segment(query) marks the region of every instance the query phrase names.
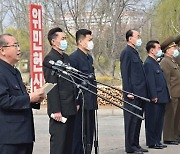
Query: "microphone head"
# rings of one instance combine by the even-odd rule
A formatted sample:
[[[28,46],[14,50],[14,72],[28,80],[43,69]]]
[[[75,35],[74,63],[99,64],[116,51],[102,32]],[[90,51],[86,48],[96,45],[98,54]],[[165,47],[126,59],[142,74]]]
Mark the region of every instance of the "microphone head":
[[[88,85],[87,81],[83,80],[81,83],[82,86],[87,87],[88,87]]]
[[[54,65],[55,63],[53,60],[49,60],[49,64]]]
[[[88,79],[91,81],[94,81],[95,79],[95,77],[93,73],[92,73],[88,75]]]
[[[58,60],[57,59],[56,64],[62,65],[64,63],[60,60]]]

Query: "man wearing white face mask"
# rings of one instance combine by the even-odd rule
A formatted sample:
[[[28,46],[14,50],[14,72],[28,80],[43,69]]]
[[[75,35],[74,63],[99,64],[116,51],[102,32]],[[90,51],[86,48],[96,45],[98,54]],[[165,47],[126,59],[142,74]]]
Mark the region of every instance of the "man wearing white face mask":
[[[158,41],[152,40],[147,43],[146,47],[147,53],[148,51],[148,56],[144,63],[144,69],[146,74],[148,93],[148,95],[152,102],[146,103],[145,108],[145,116],[146,136],[146,144],[149,148],[158,149],[162,149],[168,146],[162,144],[161,141],[164,117],[165,109],[165,105],[170,102],[170,97],[165,77],[161,68],[160,67],[159,63],[157,61],[158,58],[162,56],[162,52],[161,47]]]
[[[125,103],[124,107],[130,110],[135,113],[143,116],[144,107],[145,103],[144,101],[138,98],[134,98],[134,96],[130,94],[133,93],[140,96],[147,97],[147,92],[146,79],[142,61],[141,60],[138,53],[137,48],[138,47],[140,47],[142,43],[139,32],[138,32],[134,30],[130,30],[126,32],[126,35],[127,45],[122,51],[120,56],[120,60],[121,64],[120,65],[122,78],[123,90],[127,91],[130,93],[128,94],[124,93],[124,99],[129,102],[129,103],[134,104],[142,108],[142,111],[136,109],[129,105]],[[128,153],[136,153],[141,154],[144,152],[148,152],[148,150],[147,149],[143,149],[139,144],[139,139],[141,124],[142,120],[131,114],[125,111],[124,112],[124,116],[125,136],[125,151]]]
[[[176,43],[177,41],[171,38],[166,39],[161,45],[163,52],[164,50],[165,55],[160,64],[163,71],[165,75],[167,82],[167,83],[171,98],[171,102],[166,105],[165,111],[165,115],[163,131],[163,135],[164,143],[169,144],[178,145],[179,141],[177,139],[179,138],[178,131],[178,127],[180,123],[180,118],[179,120],[180,112],[180,68],[176,62],[175,59],[179,54],[179,52]]]
[[[53,83],[57,83],[57,85],[49,92],[47,96],[48,114],[50,119],[49,120],[49,132],[51,136],[50,137],[50,154],[71,154],[72,150],[73,129],[74,127],[75,115],[77,111],[75,100],[76,96],[75,85],[68,81],[58,76],[49,63],[50,60],[56,61],[60,60],[64,63],[68,64],[70,63],[69,56],[65,53],[63,52],[67,49],[67,45],[66,36],[62,29],[58,27],[51,29],[48,33],[48,38],[49,42],[52,47],[51,51],[47,54],[43,62],[43,67],[44,75],[46,82]],[[66,117],[67,119],[66,123],[61,123],[62,117]],[[62,76],[71,80],[71,78],[65,74],[61,73]],[[52,118],[51,114],[55,114]]]
[[[81,94],[78,100],[78,103],[80,103],[80,110],[79,108],[78,113],[76,116],[74,132],[73,145],[73,150],[72,154],[90,154],[92,149],[94,132],[95,128],[95,110],[97,110],[97,97],[89,92],[85,91],[83,91],[84,101],[82,101],[83,98]],[[78,48],[77,50],[73,52],[70,56],[71,66],[79,70],[84,73],[89,75],[93,74],[94,78],[89,80],[90,83],[96,86],[96,83],[92,81],[96,78],[95,77],[93,63],[93,59],[89,52],[93,49],[94,45],[92,39],[92,32],[86,29],[81,29],[76,32],[76,41]],[[91,86],[87,85],[89,86],[87,88],[97,94],[97,90]],[[75,81],[80,85],[82,81],[78,80]],[[83,147],[83,143],[85,147],[84,149]],[[82,116],[82,112],[83,114],[83,119]],[[83,128],[82,126],[83,123]],[[82,140],[83,137],[83,142]]]

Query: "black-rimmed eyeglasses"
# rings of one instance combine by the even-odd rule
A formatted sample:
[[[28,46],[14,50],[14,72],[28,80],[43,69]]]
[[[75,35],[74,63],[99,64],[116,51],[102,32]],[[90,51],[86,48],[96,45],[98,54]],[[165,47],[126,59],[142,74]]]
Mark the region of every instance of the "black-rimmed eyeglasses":
[[[10,45],[2,46],[3,47],[12,47],[19,48],[21,46],[18,44],[12,44],[14,45]]]

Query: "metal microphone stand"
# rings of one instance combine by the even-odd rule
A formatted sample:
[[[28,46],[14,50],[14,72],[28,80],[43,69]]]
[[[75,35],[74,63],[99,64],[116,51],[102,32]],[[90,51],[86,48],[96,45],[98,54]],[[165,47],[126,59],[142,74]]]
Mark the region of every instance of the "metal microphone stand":
[[[117,88],[104,83],[98,81],[94,79],[95,78],[91,76],[94,76],[92,74],[90,75],[83,73],[79,71],[78,73],[70,70],[71,73],[79,76],[85,79],[91,79],[95,82],[101,85],[103,85],[116,90],[119,91],[129,94],[130,94],[145,101],[150,102],[150,99],[137,95],[130,92],[126,91],[122,89]]]
[[[129,113],[134,115],[142,120],[144,120],[144,116],[143,118],[142,116],[135,113],[119,105],[104,97],[100,95],[99,95],[96,93],[81,85],[76,83],[77,86],[83,90],[87,91],[97,96],[98,97],[99,97],[108,102],[111,104],[113,104],[113,105],[126,111],[129,112]],[[58,76],[61,77],[66,80],[72,83],[75,83],[73,81],[63,76],[62,75],[62,74],[57,73]],[[58,73],[59,71],[62,72],[64,74],[68,75],[69,73],[63,70],[61,70],[61,69],[56,67],[56,71],[58,68]],[[123,102],[124,102],[124,100],[120,100]],[[53,66],[52,67],[53,69]]]
[[[142,108],[140,108],[140,107],[130,103],[127,101],[123,100],[116,96],[112,94],[111,93],[104,90],[100,88],[99,88],[92,84],[88,81],[87,82],[88,84],[93,87],[111,96],[121,101],[122,102],[123,102],[139,110],[142,110]],[[81,81],[85,81],[83,80],[85,79],[79,78],[82,77],[86,79],[88,79],[88,77],[80,75],[75,76],[74,74],[76,73],[73,74],[71,71],[71,75],[75,78]],[[80,77],[76,77],[79,76],[80,76]],[[95,82],[97,82],[96,80]]]
[[[80,84],[75,83],[73,79],[70,79],[62,75],[62,73],[66,75],[71,76],[72,74],[71,75],[67,72],[55,66],[52,66],[53,69],[57,70],[56,74],[60,77],[76,85],[79,89],[87,91],[98,97],[99,97],[108,102],[111,104],[115,105],[115,106],[124,110],[134,115],[143,120],[145,119],[142,116],[135,113],[119,105],[104,97],[90,90],[86,87]],[[86,150],[86,154],[91,154],[91,146],[89,132],[87,132],[87,139],[86,137],[87,143],[84,145],[86,145],[85,150]],[[96,132],[95,133],[95,139],[94,143],[95,147],[95,154],[98,154],[98,139]],[[87,131],[89,131],[89,122],[87,122]],[[89,120],[88,111],[87,113],[87,121]],[[90,84],[86,82],[84,82],[87,84]],[[60,73],[61,71],[61,75]],[[122,99],[121,101],[123,101]],[[81,80],[82,82],[82,79]],[[95,125],[96,127],[96,124]]]

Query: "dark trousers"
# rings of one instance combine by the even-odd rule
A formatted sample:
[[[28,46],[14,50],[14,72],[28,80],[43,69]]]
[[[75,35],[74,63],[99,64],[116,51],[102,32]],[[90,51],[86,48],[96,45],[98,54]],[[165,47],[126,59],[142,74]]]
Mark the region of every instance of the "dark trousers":
[[[125,134],[125,151],[128,152],[132,152],[138,150],[138,148],[140,148],[139,142],[139,138],[141,126],[142,120],[134,115],[131,114],[126,111],[124,111],[124,118]],[[126,104],[124,104],[124,107],[132,111],[133,112],[142,116],[143,115],[144,107],[144,102],[142,100],[138,99],[133,100],[125,99],[127,101],[142,108],[142,111],[138,110],[133,107]]]
[[[73,134],[74,124],[75,116],[69,116],[67,119],[66,123],[58,122],[52,119],[50,119],[50,123],[49,130],[51,136],[50,139],[50,154],[71,154],[72,150],[72,144]]]
[[[25,144],[0,144],[0,154],[32,154],[33,150],[33,143],[29,143]]]
[[[178,139],[178,129],[180,122],[179,118],[180,114],[180,98],[176,98],[172,97],[170,103],[166,104],[165,111],[164,121],[163,132],[163,140],[166,141],[172,141]]]
[[[149,102],[151,103],[146,103],[145,108],[145,119],[146,135],[146,144],[147,146],[151,146],[156,144],[156,145],[160,144],[162,135],[163,124],[164,120],[165,107],[165,103],[157,103]]]
[[[84,119],[83,124],[83,130],[82,127],[82,109],[80,108],[76,116],[75,123],[73,138],[73,149],[72,154],[84,154],[84,150],[86,154],[92,153],[91,152],[93,143],[93,139],[95,124],[95,111],[93,110],[84,110],[83,119]],[[82,133],[84,134],[82,138]]]

